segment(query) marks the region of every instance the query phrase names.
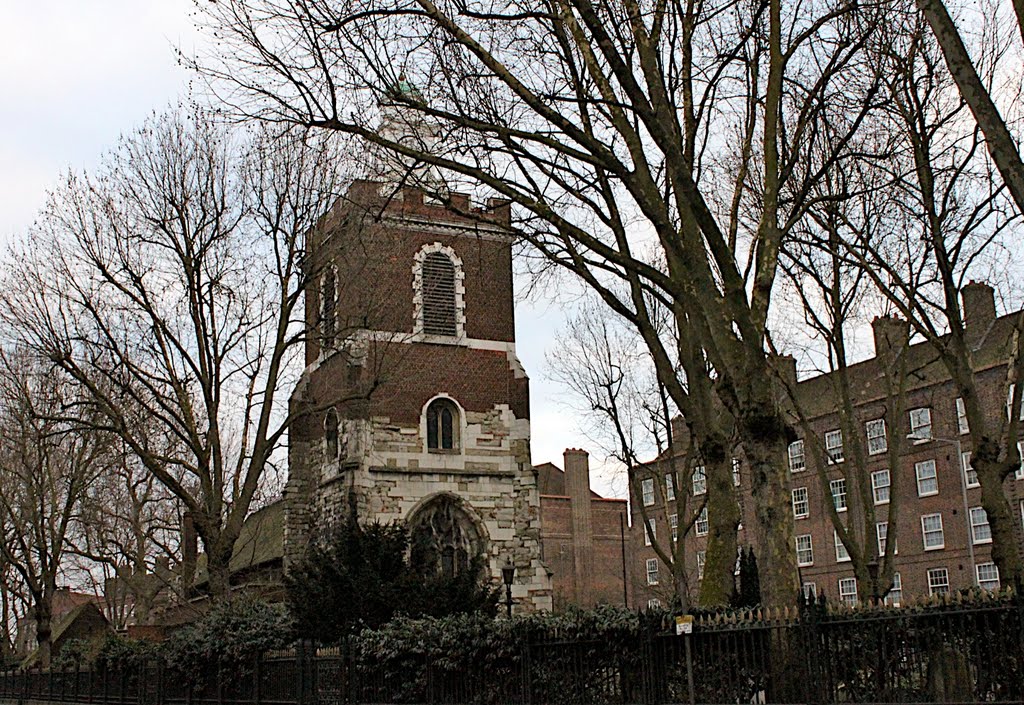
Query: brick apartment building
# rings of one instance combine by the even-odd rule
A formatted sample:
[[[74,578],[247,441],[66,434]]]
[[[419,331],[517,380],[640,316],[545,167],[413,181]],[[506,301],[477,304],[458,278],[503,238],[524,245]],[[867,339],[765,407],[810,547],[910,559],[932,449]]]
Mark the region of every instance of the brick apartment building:
[[[857,584],[846,549],[835,532],[826,504],[832,502],[846,527],[863,514],[855,511],[859,497],[850,483],[850,443],[864,443],[866,486],[876,514],[876,526],[859,528],[883,555],[889,530],[889,505],[897,503],[894,586],[886,599],[895,604],[906,598],[977,586],[988,589],[999,587],[998,571],[991,559],[991,539],[976,477],[969,468],[970,442],[962,405],[944,367],[928,343],[915,343],[906,348],[909,374],[900,419],[888,414],[884,379],[890,345],[905,345],[907,326],[888,317],[873,321],[875,356],[849,368],[855,413],[861,432],[853,439],[844,438],[840,428],[835,377],[825,374],[798,381],[795,392],[824,453],[815,453],[806,437],[789,446],[789,474],[798,564],[805,593],[856,602]],[[654,524],[654,541],[671,533],[680,508],[675,494],[685,492],[688,506],[697,506],[707,485],[701,469],[693,462],[682,476],[690,477],[684,488],[667,487],[664,462],[645,467],[638,485],[631,488],[632,536],[632,577],[637,604],[666,601],[672,594],[671,575],[658,559],[644,528],[640,507],[645,507]],[[964,318],[983,402],[990,410],[1005,410],[1006,363],[1017,313],[997,318],[993,290],[988,285],[972,283],[963,288]],[[686,573],[693,596],[702,574],[708,532],[707,513],[699,517],[687,538]],[[733,460],[742,518],[738,537],[740,546],[752,543],[744,527],[753,525],[749,472],[741,456]],[[1024,545],[1024,471],[1008,478],[1004,489],[1017,517],[1017,544]],[[890,468],[887,452],[897,433],[901,443],[898,467]],[[790,379],[796,380],[795,361],[788,357]],[[824,477],[819,473],[821,460],[825,460]]]

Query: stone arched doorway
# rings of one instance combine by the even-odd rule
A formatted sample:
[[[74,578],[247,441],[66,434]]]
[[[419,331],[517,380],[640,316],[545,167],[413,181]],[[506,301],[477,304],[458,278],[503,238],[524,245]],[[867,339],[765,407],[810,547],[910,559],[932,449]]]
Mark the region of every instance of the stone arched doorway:
[[[423,503],[408,519],[411,564],[422,573],[451,578],[480,565],[474,561],[482,553],[484,542],[478,525],[465,509],[458,498],[447,494],[439,494]]]

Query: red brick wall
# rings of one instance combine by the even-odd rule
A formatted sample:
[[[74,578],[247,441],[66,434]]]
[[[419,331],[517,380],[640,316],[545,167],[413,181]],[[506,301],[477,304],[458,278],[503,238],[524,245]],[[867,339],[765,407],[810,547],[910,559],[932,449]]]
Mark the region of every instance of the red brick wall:
[[[508,225],[510,214],[507,206],[472,211],[466,196],[453,195],[455,211],[440,205],[424,204],[421,193],[407,188],[400,200],[385,201],[377,195],[377,185],[358,181],[310,239],[312,279],[306,298],[306,316],[309,335],[306,347],[306,365],[318,362],[321,348],[317,329],[322,269],[329,260],[338,268],[338,318],[341,338],[350,327],[410,335],[414,329],[413,267],[416,253],[425,245],[436,242],[452,248],[463,262],[466,337],[513,343],[515,330],[510,238],[493,230]],[[336,403],[357,390],[372,392],[369,404],[348,404],[341,412],[350,416],[383,415],[400,424],[417,424],[424,404],[439,393],[447,393],[468,411],[485,412],[506,403],[518,419],[529,417],[528,378],[515,376],[505,351],[471,349],[459,344],[372,342],[363,365],[353,369],[344,349],[320,362],[302,395],[314,408]],[[293,426],[292,433],[297,439],[322,435],[321,411]],[[381,221],[383,215],[435,222],[432,232],[400,227]]]
[[[622,542],[620,536],[620,516],[626,524],[627,509],[625,500],[593,499],[591,504],[594,548],[594,564],[591,569],[592,584],[584,588],[583,606],[603,603],[623,605],[623,581]],[[577,603],[577,593],[574,578],[573,540],[570,501],[568,497],[541,495],[541,533],[544,561],[553,574],[554,608],[560,610]],[[629,535],[627,526],[627,561]]]
[[[306,353],[307,365],[318,359],[320,343],[313,329],[319,316],[320,270],[330,260],[338,269],[338,316],[342,326],[368,327],[374,330],[411,333],[414,327],[413,270],[415,255],[423,246],[437,242],[452,249],[462,261],[464,274],[466,335],[471,338],[510,342],[514,340],[514,311],[511,258],[511,237],[480,230],[479,222],[459,215],[439,205],[423,205],[421,193],[407,190],[404,200],[387,203],[375,198],[362,199],[366,194],[357,192],[354,199],[341,205],[324,224],[324,233],[313,236],[312,279],[306,302],[306,319],[311,331]],[[397,226],[379,220],[382,215],[416,218],[418,222],[436,220],[439,226],[429,232]],[[490,228],[503,224],[491,218],[483,224]]]
[[[970,563],[968,518],[965,514],[960,475],[961,469],[955,443],[936,440],[916,444],[906,439],[898,467],[890,470],[891,492],[898,498],[896,570],[900,573],[904,598],[928,594],[927,571],[932,568],[947,568],[951,590],[973,586],[975,577]],[[907,392],[904,411],[898,419],[886,413],[883,386],[874,360],[856,370],[856,415],[862,436],[864,422],[885,416],[889,436],[905,437],[909,432],[909,409],[924,407],[931,408],[932,436],[937,439],[960,439],[965,451],[970,451],[969,435],[959,433],[955,403],[957,395],[943,368],[929,355],[920,354],[922,362],[910,379],[920,387]],[[832,524],[825,510],[832,499],[829,489],[819,476],[810,442],[805,443],[807,470],[789,474],[790,488],[807,487],[810,517],[795,520],[795,535],[811,534],[815,565],[800,568],[803,581],[816,583],[817,590],[834,600],[839,597],[838,580],[854,576],[850,562],[837,562]],[[641,607],[649,597],[660,597],[670,580],[666,567],[661,566],[661,586],[648,588],[644,571],[645,559],[656,557],[652,548],[645,547],[637,497],[633,497],[631,571]],[[978,372],[981,400],[990,415],[1006,413],[1003,392],[1005,367],[998,366]],[[942,514],[945,549],[924,551],[921,516],[934,513]],[[914,463],[934,459],[939,490],[937,495],[918,497]],[[836,395],[825,378],[801,382],[798,390],[824,409]],[[1024,481],[1009,477],[1004,488],[1020,533],[1024,519]],[[818,438],[840,426],[837,414],[826,411],[812,419],[812,429]],[[689,537],[687,549],[691,588],[696,595],[695,551],[706,549],[706,538]],[[743,525],[753,527],[749,479],[745,469],[740,492],[744,507]],[[847,469],[848,521],[861,515],[856,502],[852,467]],[[870,493],[870,472],[888,468],[888,455],[867,456],[867,488]],[[647,509],[656,516],[658,538],[668,535],[664,509],[658,504]],[[992,561],[990,544],[973,545],[976,565]],[[967,507],[980,506],[980,488],[967,488]],[[840,466],[826,467],[827,481],[843,477]],[[888,505],[877,505],[875,521],[886,521]],[[864,440],[844,438],[845,456],[851,457],[851,444]],[[979,357],[997,359],[988,347]],[[867,527],[868,538],[875,540],[875,527]],[[740,533],[740,544],[750,541],[744,531]],[[1000,346],[1000,340],[989,340],[985,345]],[[668,513],[676,512],[675,502],[669,504]],[[663,482],[663,474],[655,472],[656,479]]]

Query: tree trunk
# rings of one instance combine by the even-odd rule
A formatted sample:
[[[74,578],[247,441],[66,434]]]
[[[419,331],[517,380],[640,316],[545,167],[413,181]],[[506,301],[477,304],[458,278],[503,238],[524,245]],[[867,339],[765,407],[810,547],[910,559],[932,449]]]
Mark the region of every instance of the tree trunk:
[[[39,658],[38,665],[47,670],[51,666],[52,648],[52,607],[53,591],[45,590],[40,594],[34,595],[34,614]]]
[[[790,493],[786,475],[788,439],[780,419],[766,415],[756,419],[744,419],[744,448],[752,470],[752,493],[755,520],[754,537],[758,557],[762,600],[766,606],[797,606],[800,587],[795,552],[793,518]]]
[[[1021,562],[1015,534],[1016,519],[1003,490],[1003,479],[1006,473],[1006,463],[992,459],[992,450],[983,443],[971,460],[972,467],[977,473],[981,489],[981,505],[986,513],[990,527],[992,540],[991,553],[993,561],[998,567],[1001,585],[1015,585],[1021,576]],[[973,536],[967,536],[968,541],[973,541]],[[965,521],[969,522],[971,517],[965,517]],[[972,575],[972,581],[976,579],[976,575]]]
[[[226,541],[223,534],[218,541],[212,545],[205,544],[207,560],[208,582],[208,588],[210,596],[213,601],[219,601],[228,597],[230,593],[230,560],[232,553],[233,542]]]
[[[713,460],[705,454],[708,488],[707,504],[709,532],[703,579],[700,584],[698,603],[701,607],[711,608],[729,606],[735,587],[735,568],[737,552],[737,531],[741,516],[732,477],[731,458],[721,451]]]

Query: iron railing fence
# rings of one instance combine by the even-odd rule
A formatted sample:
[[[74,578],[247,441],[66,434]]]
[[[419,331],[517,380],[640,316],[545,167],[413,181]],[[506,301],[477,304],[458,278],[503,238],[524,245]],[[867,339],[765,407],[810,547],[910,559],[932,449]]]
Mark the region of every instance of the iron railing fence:
[[[66,672],[14,671],[0,674],[0,701],[96,703],[102,705],[358,705],[374,703],[400,705],[646,705],[734,703],[935,703],[940,702],[1024,704],[1024,602],[1016,593],[962,604],[950,599],[927,606],[855,610],[809,605],[796,612],[762,612],[697,619],[691,635],[675,636],[668,621],[608,640],[536,633],[522,643],[440,650],[425,647],[389,650],[385,656],[369,656],[353,640],[335,648],[317,650],[301,643],[292,651],[269,654],[243,665],[209,664],[195,672],[181,673],[156,661],[131,667]]]

